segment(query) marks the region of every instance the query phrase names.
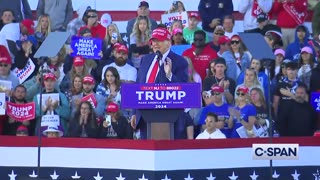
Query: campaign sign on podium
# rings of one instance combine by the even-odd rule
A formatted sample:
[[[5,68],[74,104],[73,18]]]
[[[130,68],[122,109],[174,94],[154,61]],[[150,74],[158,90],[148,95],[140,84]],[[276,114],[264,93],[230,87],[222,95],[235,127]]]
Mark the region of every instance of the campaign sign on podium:
[[[317,112],[320,112],[320,92],[312,92],[311,95],[311,103],[314,108]]]
[[[148,109],[167,109],[190,108],[197,108],[201,107],[201,88],[199,83],[179,83],[157,84],[134,84],[126,83],[121,85],[121,94],[122,98],[121,103],[122,108]]]

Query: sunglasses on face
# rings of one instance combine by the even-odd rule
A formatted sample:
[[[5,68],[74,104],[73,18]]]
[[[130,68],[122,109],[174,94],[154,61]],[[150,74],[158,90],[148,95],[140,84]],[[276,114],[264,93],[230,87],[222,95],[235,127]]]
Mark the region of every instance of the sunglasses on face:
[[[225,34],[223,33],[215,33],[213,34],[223,36]]]
[[[0,64],[0,67],[8,67],[8,64]]]
[[[221,95],[221,93],[217,92],[213,92],[211,93],[214,97],[214,95],[217,96]]]
[[[235,94],[238,96],[245,96],[247,94],[238,92]]]
[[[98,16],[96,15],[89,15],[86,17],[91,18],[96,18]]]
[[[230,44],[239,44],[240,42],[241,41],[234,40],[230,42],[232,43]]]

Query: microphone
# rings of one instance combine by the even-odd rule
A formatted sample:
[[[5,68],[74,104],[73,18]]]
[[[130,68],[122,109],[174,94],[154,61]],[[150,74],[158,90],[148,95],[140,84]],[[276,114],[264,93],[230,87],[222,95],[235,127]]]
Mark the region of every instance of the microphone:
[[[161,61],[163,56],[161,52],[158,50],[156,51],[157,61]]]

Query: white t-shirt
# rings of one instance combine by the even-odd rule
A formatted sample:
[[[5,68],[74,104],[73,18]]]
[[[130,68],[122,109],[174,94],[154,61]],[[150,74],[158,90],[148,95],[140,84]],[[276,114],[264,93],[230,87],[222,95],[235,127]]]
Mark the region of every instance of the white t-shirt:
[[[10,40],[16,42],[18,40],[20,40],[20,27],[19,23],[8,23],[10,24],[6,24],[2,29],[1,28],[0,35],[4,35],[4,36],[6,40]]]
[[[115,67],[117,70],[120,76],[120,80],[130,81],[134,81],[135,83],[137,76],[137,69],[128,64],[126,64],[123,66],[119,66],[115,64],[115,62],[112,63],[103,67],[101,78],[102,80],[105,79],[104,75],[107,68],[110,67]]]
[[[212,133],[210,134],[206,131],[208,130],[205,130],[196,137],[196,139],[226,139],[226,136],[218,129],[217,129]]]
[[[238,33],[234,32],[228,33],[230,32],[225,32],[224,35],[228,37],[230,40],[233,35],[238,35]]]

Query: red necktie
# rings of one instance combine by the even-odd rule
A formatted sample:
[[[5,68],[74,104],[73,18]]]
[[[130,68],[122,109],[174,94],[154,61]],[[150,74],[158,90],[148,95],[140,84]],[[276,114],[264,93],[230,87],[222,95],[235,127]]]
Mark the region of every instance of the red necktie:
[[[156,61],[153,67],[148,80],[147,83],[154,83],[157,75],[157,73],[159,66],[159,61]]]

